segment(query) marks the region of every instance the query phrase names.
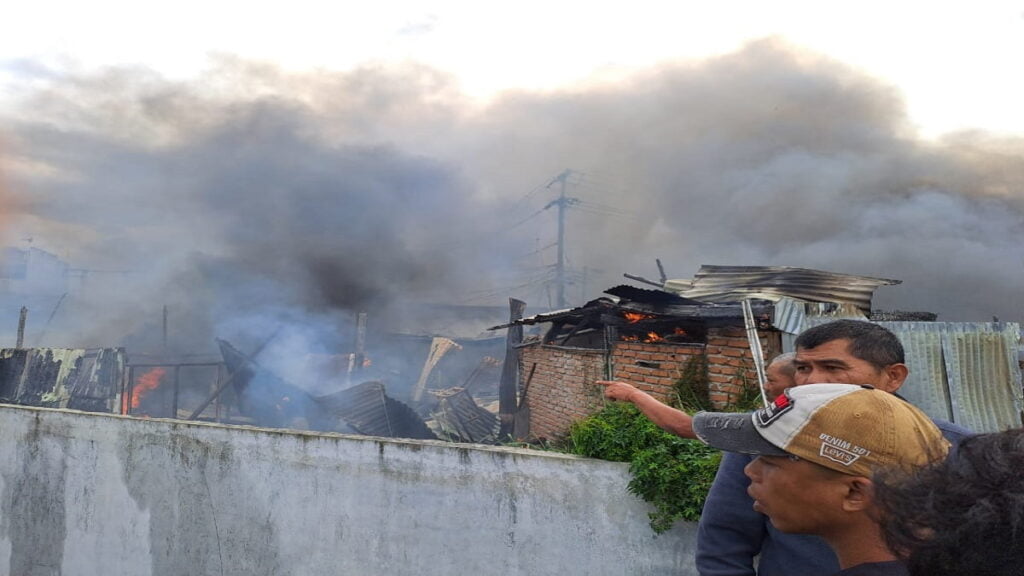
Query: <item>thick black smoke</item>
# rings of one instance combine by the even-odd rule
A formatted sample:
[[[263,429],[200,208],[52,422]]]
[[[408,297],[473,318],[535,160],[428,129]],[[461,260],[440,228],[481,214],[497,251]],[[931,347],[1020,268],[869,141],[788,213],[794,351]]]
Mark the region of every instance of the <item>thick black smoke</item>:
[[[509,92],[482,106],[464,99],[453,79],[426,67],[372,67],[345,73],[290,74],[268,65],[221,60],[201,82],[174,82],[145,69],[115,69],[85,77],[60,77],[33,84],[7,119],[7,178],[18,207],[4,215],[9,244],[30,233],[39,245],[95,273],[77,319],[64,325],[68,345],[96,346],[119,340],[150,344],[161,305],[175,311],[182,346],[212,346],[213,336],[267,333],[276,325],[315,326],[315,339],[327,350],[354,312],[368,310],[383,315],[405,301],[500,304],[510,295],[527,300],[533,313],[551,305],[556,209],[543,209],[561,190],[554,177],[572,168],[565,192],[579,201],[569,208],[566,235],[573,304],[623,281],[622,272],[656,277],[655,257],[663,261],[671,278],[689,277],[702,264],[797,266],[899,279],[905,284],[878,290],[878,307],[935,311],[945,320],[1021,320],[1023,269],[1017,241],[1024,227],[1024,143],[978,133],[952,135],[936,143],[916,137],[896,90],[834,61],[768,39],[721,58],[655,67],[618,82],[543,93]]]

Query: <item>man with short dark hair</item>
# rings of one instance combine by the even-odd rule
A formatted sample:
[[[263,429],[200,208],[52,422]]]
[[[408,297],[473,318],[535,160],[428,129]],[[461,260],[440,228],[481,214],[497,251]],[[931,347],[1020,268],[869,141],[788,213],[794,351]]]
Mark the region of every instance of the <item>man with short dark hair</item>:
[[[747,492],[750,482],[743,470],[752,459],[741,454],[726,453],[707,498],[698,527],[696,562],[700,576],[817,576],[838,570],[837,558],[825,542],[814,536],[780,533],[764,516],[753,508],[753,501]],[[896,392],[910,373],[904,362],[904,349],[898,338],[886,328],[866,321],[854,320],[838,320],[804,330],[795,340],[796,386],[819,383],[841,383],[867,385],[889,392]],[[955,445],[971,431],[948,422],[934,420],[943,435]]]
[[[692,420],[698,438],[715,448],[755,456],[744,470],[751,481],[748,490],[754,509],[767,515],[775,528],[786,533],[810,534],[822,537],[836,553],[840,569],[835,576],[907,576],[906,569],[885,542],[874,501],[872,476],[880,470],[893,469],[908,471],[945,458],[950,443],[923,412],[891,394],[871,387],[848,384],[811,384],[793,388],[778,396],[772,404],[751,414],[700,412]],[[790,574],[798,567],[790,563]]]

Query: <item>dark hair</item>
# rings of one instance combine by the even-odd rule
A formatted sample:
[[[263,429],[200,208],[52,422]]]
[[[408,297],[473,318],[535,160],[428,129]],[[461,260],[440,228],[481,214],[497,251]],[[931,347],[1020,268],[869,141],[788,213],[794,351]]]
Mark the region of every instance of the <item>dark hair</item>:
[[[796,349],[813,349],[819,346],[836,340],[845,339],[850,341],[850,351],[852,355],[871,364],[878,369],[882,369],[893,364],[904,363],[905,359],[904,349],[898,337],[889,330],[879,325],[867,321],[843,319],[809,328],[798,335],[795,341]]]
[[[876,498],[880,508],[881,522],[886,540],[892,550],[905,559],[912,576],[928,575],[1017,576],[1024,573],[1024,429],[1013,429],[1004,432],[978,435],[964,439],[956,452],[947,459],[908,475],[890,472],[876,476]]]

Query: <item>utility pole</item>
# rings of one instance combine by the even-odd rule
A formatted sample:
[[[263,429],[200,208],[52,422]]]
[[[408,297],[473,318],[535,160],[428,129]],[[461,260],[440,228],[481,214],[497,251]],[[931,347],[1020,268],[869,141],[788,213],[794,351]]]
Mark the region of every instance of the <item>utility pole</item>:
[[[545,210],[553,206],[558,206],[558,229],[556,275],[557,297],[556,303],[559,310],[568,307],[565,295],[566,281],[565,256],[565,213],[568,206],[579,203],[579,199],[566,196],[567,180],[573,171],[566,169],[548,183],[547,188],[560,181],[560,193],[559,198],[548,203],[545,207]]]
[[[24,334],[28,311],[27,307],[23,306],[20,311],[18,327],[17,333],[16,348],[19,349],[23,348],[24,338]]]

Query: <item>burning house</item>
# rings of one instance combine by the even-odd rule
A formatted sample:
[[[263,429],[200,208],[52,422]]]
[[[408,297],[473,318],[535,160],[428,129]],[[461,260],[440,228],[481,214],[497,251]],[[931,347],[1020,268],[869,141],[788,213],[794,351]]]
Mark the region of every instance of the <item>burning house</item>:
[[[563,438],[572,422],[597,410],[605,401],[595,379],[623,379],[662,399],[668,399],[691,358],[707,362],[708,400],[721,408],[758,389],[758,362],[791,350],[794,337],[806,327],[841,317],[877,321],[894,331],[904,342],[912,375],[901,392],[934,416],[959,422],[979,431],[998,429],[1021,423],[1021,380],[1017,357],[1019,327],[1012,323],[940,323],[934,314],[872,311],[873,291],[900,281],[795,268],[705,266],[690,280],[664,280],[658,289],[620,285],[582,306],[522,318],[523,303],[508,323],[484,330],[499,310],[445,310],[449,321],[445,332],[414,328],[366,331],[366,315],[360,315],[347,354],[295,354],[295,347],[275,347],[275,333],[247,353],[227,340],[216,340],[219,355],[131,355],[122,348],[84,349],[13,348],[0,351],[0,401],[25,405],[75,409],[151,418],[168,418],[354,434],[492,444],[510,436],[525,440]],[[522,326],[547,327],[522,341]],[[424,311],[416,322],[437,324]],[[510,328],[507,339],[492,330]]]
[[[580,307],[532,316],[501,326],[548,324],[544,336],[524,342],[520,348],[519,412],[516,423],[517,436],[530,440],[564,438],[572,422],[598,410],[604,401],[601,388],[592,383],[599,379],[622,379],[663,400],[667,400],[689,359],[702,355],[708,365],[709,399],[718,408],[729,404],[758,384],[754,350],[763,354],[762,361],[793,349],[794,336],[807,327],[837,318],[856,318],[880,322],[897,334],[905,344],[912,375],[902,393],[937,417],[963,423],[976,430],[998,429],[1021,424],[1021,376],[1017,360],[1019,327],[1012,323],[936,323],[936,314],[916,312],[872,312],[871,301],[876,288],[896,284],[900,281],[796,268],[703,266],[692,280],[665,280],[658,290],[619,286],[606,290],[606,295]],[[751,315],[745,316],[743,302],[749,303]]]
[[[448,309],[447,336],[394,330],[366,331],[366,314],[360,314],[349,354],[298,354],[275,349],[277,331],[247,354],[226,340],[216,339],[219,355],[129,354],[124,348],[92,349],[11,348],[0,350],[0,402],[153,418],[165,418],[389,437],[491,443],[497,438],[497,394],[502,362],[497,357],[504,348],[504,338],[484,331],[494,317],[466,319],[494,312],[455,310],[463,316],[457,319]],[[291,369],[279,374],[282,365]]]

